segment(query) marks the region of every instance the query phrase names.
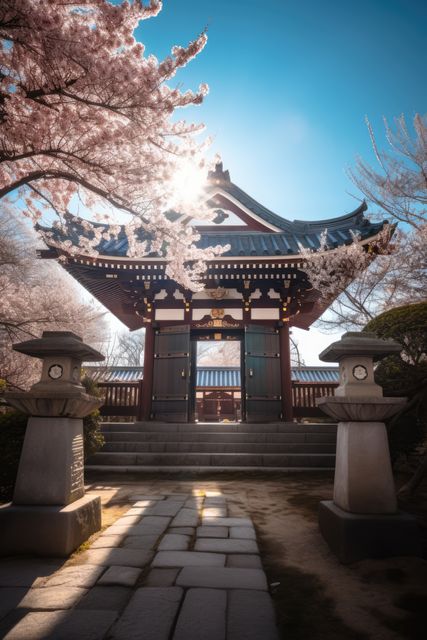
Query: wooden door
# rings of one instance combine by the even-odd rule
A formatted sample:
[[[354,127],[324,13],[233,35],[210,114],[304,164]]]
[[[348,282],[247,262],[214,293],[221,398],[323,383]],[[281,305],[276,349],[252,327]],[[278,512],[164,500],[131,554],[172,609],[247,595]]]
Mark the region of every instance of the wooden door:
[[[281,419],[281,382],[279,336],[276,329],[259,325],[251,325],[245,328],[245,356],[244,361],[245,383],[245,413],[247,422],[273,422]]]
[[[155,334],[152,405],[152,415],[154,420],[170,422],[188,422],[188,416],[190,373],[190,338],[189,325],[181,326],[165,327],[158,329]]]

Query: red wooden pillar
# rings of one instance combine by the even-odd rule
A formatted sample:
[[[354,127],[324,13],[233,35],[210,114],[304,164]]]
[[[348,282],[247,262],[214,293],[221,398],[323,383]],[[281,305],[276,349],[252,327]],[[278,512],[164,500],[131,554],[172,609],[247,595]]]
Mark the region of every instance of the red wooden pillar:
[[[143,379],[142,392],[140,396],[140,409],[139,414],[141,420],[150,420],[152,397],[153,374],[154,362],[154,343],[155,331],[151,326],[147,326],[145,330],[144,362],[144,375]]]
[[[280,353],[281,383],[282,412],[284,421],[293,421],[292,391],[291,370],[289,325],[286,322],[279,329]]]

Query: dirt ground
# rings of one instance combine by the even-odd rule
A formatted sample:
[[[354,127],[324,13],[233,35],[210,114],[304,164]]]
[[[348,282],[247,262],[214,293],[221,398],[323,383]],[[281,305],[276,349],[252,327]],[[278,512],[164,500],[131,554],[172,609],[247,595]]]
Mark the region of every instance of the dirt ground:
[[[249,514],[254,520],[264,566],[276,606],[281,636],[287,640],[397,640],[404,639],[417,640],[426,637],[427,583],[427,559],[405,557],[382,560],[366,560],[345,566],[341,565],[329,550],[318,530],[317,513],[319,501],[332,497],[333,478],[330,474],[301,473],[289,475],[251,475],[242,480],[242,473],[215,476],[155,475],[134,477],[128,476],[95,476],[87,478],[87,490],[101,496],[103,505],[103,525],[106,526],[119,517],[132,497],[139,494],[175,491],[201,492],[205,490],[221,492],[227,496],[232,515]],[[427,490],[404,508],[421,516],[422,524],[427,525],[424,517],[427,512]]]

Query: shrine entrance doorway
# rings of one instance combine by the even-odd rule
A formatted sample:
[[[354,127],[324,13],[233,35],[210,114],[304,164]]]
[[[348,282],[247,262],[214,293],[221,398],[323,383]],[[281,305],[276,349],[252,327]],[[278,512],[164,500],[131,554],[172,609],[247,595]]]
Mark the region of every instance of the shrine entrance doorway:
[[[172,422],[194,422],[197,414],[197,342],[210,340],[239,341],[241,345],[240,374],[241,400],[239,415],[241,420],[249,422],[271,422],[280,420],[282,416],[281,389],[280,352],[279,334],[276,329],[261,325],[249,325],[243,328],[230,330],[214,329],[191,329],[189,325],[162,327],[155,331],[151,412],[150,416],[152,420]]]

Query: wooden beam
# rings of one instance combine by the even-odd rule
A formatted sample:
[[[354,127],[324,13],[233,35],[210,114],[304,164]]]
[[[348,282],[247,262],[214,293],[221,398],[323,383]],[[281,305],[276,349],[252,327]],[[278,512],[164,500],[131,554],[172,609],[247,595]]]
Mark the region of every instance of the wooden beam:
[[[139,415],[141,420],[150,420],[152,397],[153,371],[154,365],[154,337],[155,333],[152,326],[147,326],[145,330],[144,362],[144,376],[142,388],[142,392],[140,398],[140,408]]]
[[[280,357],[281,381],[281,395],[283,420],[287,422],[293,420],[292,384],[291,375],[290,346],[289,325],[285,322],[279,329]]]

